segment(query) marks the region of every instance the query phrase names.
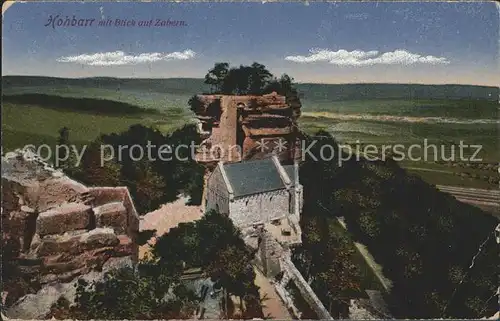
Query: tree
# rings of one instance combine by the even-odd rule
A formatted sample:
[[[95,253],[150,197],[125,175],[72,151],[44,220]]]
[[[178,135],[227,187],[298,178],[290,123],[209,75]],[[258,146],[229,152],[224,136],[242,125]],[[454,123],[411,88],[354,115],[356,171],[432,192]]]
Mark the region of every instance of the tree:
[[[296,95],[296,91],[293,85],[294,79],[290,77],[290,76],[286,74],[282,74],[279,79],[274,77],[269,81],[268,82],[264,89],[264,92],[267,93],[275,92],[281,95],[288,97],[294,94],[295,93]]]
[[[74,309],[61,303],[53,307],[53,315],[82,319],[180,319],[192,317],[199,298],[183,286],[180,279],[183,269],[190,267],[201,267],[207,276],[211,277],[217,285],[225,289],[227,294],[239,296],[241,302],[245,301],[248,308],[245,312],[245,317],[262,317],[262,310],[258,288],[254,283],[255,274],[250,263],[254,253],[247,248],[238,231],[230,219],[211,210],[199,221],[181,224],[159,238],[153,247],[152,256],[140,262],[137,269],[124,269],[108,272],[102,280],[91,282],[79,281]]]
[[[64,127],[59,130],[59,136],[57,141],[58,145],[64,145],[68,146],[69,144],[69,128],[65,127]],[[65,153],[59,156],[61,156],[61,158],[65,158],[66,154]],[[65,150],[62,152],[66,152]]]
[[[342,267],[336,258],[347,258],[338,248],[335,242],[329,243],[331,238],[326,237],[328,222],[338,216],[344,217],[352,237],[358,242],[365,244],[378,263],[384,267],[383,273],[393,284],[388,300],[393,316],[400,318],[478,318],[493,314],[497,308],[491,297],[497,286],[496,274],[498,254],[492,236],[478,255],[478,248],[492,232],[498,223],[495,218],[474,207],[461,203],[415,176],[410,175],[394,161],[369,161],[362,158],[358,161],[353,158],[338,165],[339,150],[333,137],[324,131],[315,135],[316,143],[311,150],[312,154],[318,156],[324,145],[334,146],[336,153],[330,161],[308,157],[301,168],[301,182],[304,187],[304,215],[302,223],[306,252],[297,258],[306,274],[310,273],[313,279],[311,285],[327,307],[331,298],[328,293],[338,292],[328,284],[349,284],[333,278],[341,270],[349,271],[349,266]],[[329,210],[325,211],[314,207],[319,202]],[[316,253],[321,253],[327,260],[315,259]],[[472,258],[477,254],[474,266],[470,268]],[[347,160],[347,155],[343,153],[342,158]]]
[[[205,83],[211,85],[213,93],[241,95],[259,95],[270,92],[275,91],[281,94],[289,96],[295,93],[292,85],[293,79],[284,74],[277,80],[270,71],[262,64],[255,62],[249,66],[241,65],[238,67],[229,68],[229,63],[216,63],[214,67],[205,76]],[[200,106],[196,99],[191,98],[189,102],[191,109],[196,112]]]
[[[214,67],[211,69],[209,71],[205,76],[205,83],[211,86],[212,92],[220,92],[222,89],[222,85],[226,76],[227,76],[229,69],[229,64],[227,63],[215,63]]]
[[[287,93],[291,93],[294,90],[293,85],[294,79],[289,76],[290,75],[284,74],[280,76],[279,82],[281,93],[281,94],[286,95]]]
[[[150,209],[159,207],[163,203],[164,191],[166,184],[158,174],[151,169],[151,166],[146,160],[138,163],[134,164],[135,172],[133,177],[126,178],[128,182],[127,186],[130,186],[133,192],[135,205],[138,211],[142,213],[146,212]]]
[[[250,67],[241,65],[237,68],[231,68],[228,73],[223,82],[221,90],[222,94],[227,94],[246,95],[249,90],[249,84],[251,73]]]
[[[201,267],[216,283],[221,285],[226,290],[228,295],[232,294],[240,297],[241,300],[251,300],[258,295],[258,289],[254,284],[255,274],[250,263],[254,256],[242,239],[239,231],[229,218],[214,211],[209,211],[199,220],[193,223],[181,224],[158,239],[153,249],[154,257],[162,264],[169,265],[181,263],[186,267]],[[255,305],[255,300],[251,303]]]
[[[253,94],[257,95],[262,93],[263,90],[272,78],[273,76],[266,68],[264,65],[254,62],[249,69],[249,94]]]
[[[114,161],[105,162],[104,173],[109,176],[109,171],[118,165],[119,169],[119,181],[113,185],[124,185],[128,187],[139,212],[143,214],[156,209],[162,204],[176,200],[180,193],[190,197],[193,204],[201,203],[203,184],[204,168],[192,158],[190,146],[199,144],[201,140],[194,125],[187,125],[173,132],[169,135],[165,135],[155,129],[139,125],[133,125],[124,133],[104,135],[94,142],[86,152],[82,168],[82,182],[103,183],[95,179],[96,175],[103,171],[100,167],[100,153],[94,145],[105,144],[112,147],[114,155],[120,158],[119,164]],[[143,157],[139,160],[138,148],[133,150],[136,154],[131,155],[130,150],[122,150],[122,146],[134,146],[140,146],[144,152]],[[159,149],[166,146],[171,146],[172,155],[161,154],[162,157],[170,157],[170,159],[160,158]],[[176,146],[186,146],[189,148],[180,148],[174,153]],[[103,152],[111,152],[107,147]]]
[[[189,205],[200,205],[202,201],[204,180],[205,169],[201,165],[194,169],[192,173],[191,178],[187,184],[186,189],[186,193],[190,195]]]
[[[305,213],[317,213],[314,215],[303,217],[301,223],[303,230],[303,244],[293,252],[293,260],[306,279],[310,281],[311,286],[332,315],[340,314],[341,318],[349,317],[345,313],[349,304],[348,298],[359,292],[361,280],[358,268],[353,262],[355,250],[346,238],[338,233],[338,224],[335,218],[329,217],[322,208],[308,201],[304,206]]]
[[[107,272],[102,280],[96,281],[90,283],[80,279],[76,290],[75,307],[71,308],[72,318],[87,319],[186,319],[193,317],[198,299],[195,294],[189,291],[179,283],[178,277],[171,274],[157,265],[152,269],[144,270],[151,273],[153,270],[157,273],[151,275],[136,273],[133,269],[127,268]],[[166,296],[170,289],[173,289],[174,296]]]
[[[76,174],[76,178],[89,185],[96,186],[119,186],[121,181],[120,165],[113,159],[109,161],[104,161],[105,159],[109,159],[109,154],[102,154],[102,150],[103,143],[101,139],[98,139],[91,143],[85,151],[83,155],[80,169]]]
[[[70,139],[70,128],[64,127],[59,130],[59,136],[56,143],[60,146],[64,146],[63,148],[59,148],[60,167],[67,175],[75,177],[80,175],[79,170],[78,163],[76,157],[74,153],[70,151],[68,155],[67,150],[71,146]]]

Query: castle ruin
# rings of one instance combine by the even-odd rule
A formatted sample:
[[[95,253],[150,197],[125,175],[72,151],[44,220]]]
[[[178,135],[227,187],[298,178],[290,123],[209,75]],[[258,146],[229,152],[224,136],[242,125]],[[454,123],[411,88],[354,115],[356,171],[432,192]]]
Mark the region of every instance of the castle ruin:
[[[197,161],[213,168],[218,161],[229,162],[235,162],[245,160],[261,159],[272,153],[276,154],[282,163],[292,163],[298,156],[298,133],[297,120],[300,116],[300,101],[287,101],[286,97],[273,93],[259,96],[251,95],[197,95],[192,103],[192,107],[198,120],[198,131],[202,137],[203,141],[197,155]]]
[[[20,276],[32,284],[38,284],[41,289],[37,294],[28,294],[8,309],[7,314],[17,318],[37,319],[45,316],[39,311],[47,311],[60,296],[73,297],[75,289],[73,285],[79,277],[100,278],[104,271],[125,266],[132,266],[138,261],[138,247],[136,240],[139,227],[139,217],[127,187],[88,187],[70,178],[41,160],[30,148],[7,153],[2,159],[2,238],[17,250],[13,255],[19,269]],[[2,289],[6,300],[13,303],[21,296],[25,294],[12,287]]]

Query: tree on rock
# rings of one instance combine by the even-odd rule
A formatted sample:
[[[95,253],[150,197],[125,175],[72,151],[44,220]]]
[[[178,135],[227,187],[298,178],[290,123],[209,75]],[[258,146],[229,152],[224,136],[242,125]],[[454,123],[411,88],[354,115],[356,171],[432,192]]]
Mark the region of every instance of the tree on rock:
[[[275,78],[271,72],[262,64],[255,62],[249,66],[241,65],[238,67],[229,68],[229,63],[216,63],[214,67],[205,75],[205,83],[211,85],[213,93],[232,95],[261,95],[269,92],[269,89],[279,92],[291,92],[291,88],[292,78],[284,74],[280,79]],[[192,110],[197,110],[196,99],[190,99],[190,105]]]
[[[222,89],[223,82],[229,71],[229,64],[227,63],[215,63],[215,65],[205,76],[205,83],[211,86],[212,92],[220,92]]]

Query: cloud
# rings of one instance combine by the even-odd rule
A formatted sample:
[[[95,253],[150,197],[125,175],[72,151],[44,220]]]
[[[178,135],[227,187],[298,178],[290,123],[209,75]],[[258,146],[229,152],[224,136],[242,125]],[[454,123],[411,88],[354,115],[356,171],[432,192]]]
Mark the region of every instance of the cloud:
[[[162,61],[182,60],[186,60],[194,58],[196,54],[193,50],[186,50],[182,52],[162,53],[143,53],[136,55],[127,54],[122,51],[108,52],[88,54],[83,54],[75,56],[71,56],[61,57],[57,59],[58,62],[75,63],[92,66],[109,66],[132,65],[150,63]]]
[[[425,56],[399,49],[391,52],[380,53],[379,51],[369,51],[355,50],[351,51],[343,50],[333,51],[326,49],[311,49],[308,56],[303,56],[299,55],[295,56],[286,56],[284,60],[300,63],[327,62],[334,65],[343,66],[365,66],[381,64],[386,65],[394,65],[398,64],[403,65],[410,65],[419,63],[430,64],[448,64],[449,62],[446,58],[433,56],[429,55]]]
[[[103,6],[100,6],[99,9],[102,21],[103,20],[105,20],[104,11],[104,10]]]
[[[347,14],[343,17],[346,19],[351,20],[365,20],[370,16],[366,13],[353,13],[349,14]]]

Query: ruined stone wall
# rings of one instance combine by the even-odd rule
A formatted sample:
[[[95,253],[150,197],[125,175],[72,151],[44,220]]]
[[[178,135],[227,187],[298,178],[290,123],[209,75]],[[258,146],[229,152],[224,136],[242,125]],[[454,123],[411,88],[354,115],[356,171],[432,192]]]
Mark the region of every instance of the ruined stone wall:
[[[261,264],[260,268],[261,268],[264,274],[267,277],[272,279],[282,271],[281,262],[281,258],[288,255],[287,251],[278,243],[272,234],[265,230],[261,234],[259,240],[258,249],[256,255],[257,258],[256,263]]]
[[[289,203],[290,196],[288,191],[284,190],[279,190],[252,195],[236,199],[229,204],[230,208],[230,217],[236,226],[241,227],[250,226],[256,224],[268,223],[274,220],[284,218],[289,212]]]
[[[309,305],[317,315],[319,319],[333,319],[329,313],[310,286],[295,266],[289,257],[283,257],[280,261],[284,273],[288,274],[290,278],[298,288],[301,294],[304,299]]]
[[[290,194],[291,192],[293,196],[294,195],[290,200],[290,213],[294,214],[295,212],[295,202],[294,197],[297,197],[298,199],[298,203],[299,205],[298,210],[299,216],[301,212],[302,214],[303,202],[303,186],[301,185],[299,185],[297,191],[295,191],[295,187],[292,187],[290,190]]]
[[[290,282],[294,282],[302,297],[317,315],[319,319],[333,319],[317,296],[291,260],[291,252],[289,247],[281,244],[272,233],[263,228],[258,232],[258,247],[254,264],[263,271],[264,275],[271,279],[276,279],[279,273],[282,275],[280,280],[274,280],[275,290],[291,310],[296,310],[292,298],[291,294],[287,292],[286,285]],[[244,238],[245,242],[253,240],[251,233],[246,233],[247,237]]]
[[[208,150],[214,146],[221,146],[226,155],[208,155],[202,152],[203,146],[196,157],[201,162],[208,163],[220,160],[231,162],[252,159],[262,159],[275,151],[281,161],[290,161],[297,157],[298,137],[297,119],[300,115],[300,102],[287,102],[285,97],[274,93],[260,96],[214,95],[198,95],[195,112],[200,122],[200,135],[207,139],[201,144]],[[240,147],[241,153],[235,153],[234,145]],[[266,141],[266,147],[262,148],[261,142]]]
[[[222,96],[220,99],[220,104],[222,112],[220,119],[218,129],[220,134],[215,141],[223,147],[228,146],[235,146],[237,143],[236,135],[237,125],[237,108],[235,108],[235,102],[232,96]],[[229,150],[225,148],[225,152]]]
[[[89,195],[94,199],[92,203],[94,207],[94,212],[96,215],[96,227],[113,227],[117,232],[124,233],[128,236],[135,242],[139,228],[139,216],[127,187],[122,186],[120,187],[89,187]]]
[[[135,242],[139,224],[139,218],[126,187],[89,188],[64,175],[61,171],[53,169],[46,164],[25,156],[30,153],[25,150],[19,150],[2,157],[2,229],[3,237],[10,239],[19,245],[17,256],[17,264],[24,275],[41,285],[68,282],[79,276],[101,268],[110,258],[127,257],[136,262],[138,247]]]
[[[130,243],[131,247],[131,258],[136,263],[138,259],[138,246],[136,245],[137,235],[139,228],[139,216],[136,209],[129,191],[127,187],[122,186],[120,187],[93,187],[89,188],[89,196],[94,199],[92,203],[95,216],[96,227],[110,227],[114,229],[115,233],[119,234],[123,234],[128,237],[121,237],[121,242],[126,243]]]

